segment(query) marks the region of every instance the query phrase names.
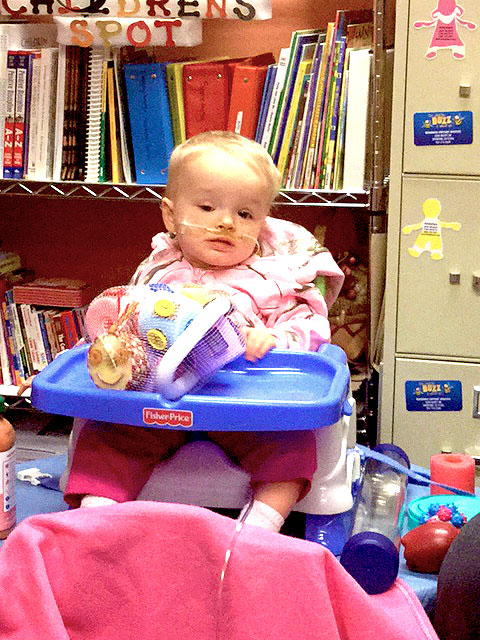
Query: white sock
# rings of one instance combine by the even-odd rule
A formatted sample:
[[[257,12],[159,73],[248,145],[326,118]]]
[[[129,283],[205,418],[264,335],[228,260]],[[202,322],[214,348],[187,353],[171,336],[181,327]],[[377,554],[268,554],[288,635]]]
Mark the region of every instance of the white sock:
[[[106,497],[95,496],[91,495],[86,495],[82,498],[80,506],[83,507],[90,507],[105,506],[115,504],[117,504],[117,501]]]
[[[258,500],[254,500],[253,505],[244,522],[256,526],[275,532],[279,532],[284,523],[284,519],[280,513],[270,506]],[[248,503],[242,510],[239,517],[240,520],[249,506]]]

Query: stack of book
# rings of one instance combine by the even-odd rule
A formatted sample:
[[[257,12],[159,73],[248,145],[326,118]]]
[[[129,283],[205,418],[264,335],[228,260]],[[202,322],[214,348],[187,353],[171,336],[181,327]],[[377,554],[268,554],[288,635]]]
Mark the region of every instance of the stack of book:
[[[28,282],[12,285],[7,271],[0,281],[0,385],[18,385],[31,375],[40,371],[60,352],[72,347],[85,335],[84,320],[86,309],[93,295],[90,287],[81,281],[58,278],[41,278]]]
[[[95,182],[166,184],[169,157],[175,146],[198,132],[216,129],[232,130],[257,141],[268,150],[283,175],[283,187],[289,189],[363,190],[366,176],[368,106],[371,78],[372,10],[340,11],[325,30],[309,29],[292,32],[290,44],[281,50],[278,61],[269,53],[247,58],[225,58],[203,61],[157,62],[152,51],[134,62],[129,48],[84,48],[64,45],[50,46],[29,50],[14,50],[10,45],[3,51],[4,67],[0,72],[6,87],[5,113],[0,113],[0,125],[4,124],[3,177],[39,180],[83,180]],[[39,25],[8,25],[9,29],[28,29]]]

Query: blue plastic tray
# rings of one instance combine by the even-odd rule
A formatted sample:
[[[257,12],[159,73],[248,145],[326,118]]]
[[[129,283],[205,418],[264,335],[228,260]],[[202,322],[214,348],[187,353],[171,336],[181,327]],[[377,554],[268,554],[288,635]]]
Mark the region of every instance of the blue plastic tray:
[[[58,357],[35,377],[32,388],[32,402],[35,407],[50,413],[142,426],[203,431],[258,431],[315,429],[336,423],[342,415],[352,413],[347,399],[350,376],[344,352],[334,345],[323,345],[319,352],[298,352],[273,350],[254,365],[241,357],[218,371],[203,388],[174,402],[166,401],[160,394],[132,391],[105,390],[97,388],[89,377],[86,364],[88,344],[72,349]]]

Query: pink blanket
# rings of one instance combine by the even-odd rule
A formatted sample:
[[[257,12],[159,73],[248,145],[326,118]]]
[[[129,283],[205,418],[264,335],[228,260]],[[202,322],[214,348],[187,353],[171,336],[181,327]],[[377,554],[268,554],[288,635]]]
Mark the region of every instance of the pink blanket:
[[[219,601],[220,576],[235,527],[234,521],[198,507],[148,502],[137,502],[30,517],[16,528],[0,551],[0,639],[5,640],[143,640],[167,638],[171,640],[324,640],[350,639],[375,640],[433,640],[437,638],[417,598],[400,580],[385,594],[368,596],[344,570],[332,554],[319,545],[247,526],[240,533],[230,559]]]

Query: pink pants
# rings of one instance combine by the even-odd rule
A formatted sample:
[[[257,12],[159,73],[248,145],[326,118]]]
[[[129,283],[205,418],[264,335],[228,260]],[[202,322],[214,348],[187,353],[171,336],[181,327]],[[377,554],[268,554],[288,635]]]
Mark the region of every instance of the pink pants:
[[[64,497],[68,504],[75,507],[79,506],[82,497],[87,494],[107,497],[120,502],[135,500],[157,464],[173,455],[186,442],[187,434],[183,431],[139,427],[91,421],[87,421],[79,434]],[[209,439],[218,444],[232,460],[250,474],[253,489],[258,483],[304,480],[304,487],[300,499],[308,493],[316,466],[316,443],[313,431],[282,431],[278,432],[208,432]]]

